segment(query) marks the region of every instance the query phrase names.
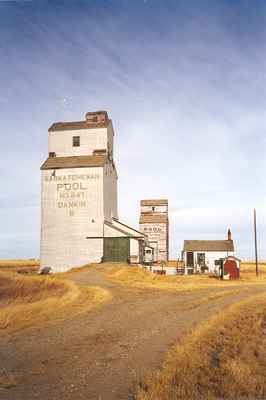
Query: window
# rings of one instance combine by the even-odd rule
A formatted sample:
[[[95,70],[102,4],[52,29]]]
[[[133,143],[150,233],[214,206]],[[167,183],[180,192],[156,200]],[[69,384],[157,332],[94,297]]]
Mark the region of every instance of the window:
[[[153,205],[152,210],[153,211],[155,211],[155,207]]]
[[[197,256],[197,261],[198,265],[203,266],[205,265],[205,253],[198,253]]]
[[[74,136],[73,139],[73,147],[79,147],[80,145],[80,136]]]
[[[146,250],[146,254],[151,254],[151,250]]]
[[[49,152],[49,157],[51,158],[56,157],[56,156],[55,152]]]

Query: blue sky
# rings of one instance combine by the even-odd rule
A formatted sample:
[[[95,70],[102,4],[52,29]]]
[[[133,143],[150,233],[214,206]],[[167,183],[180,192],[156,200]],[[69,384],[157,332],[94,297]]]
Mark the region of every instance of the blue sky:
[[[115,155],[119,178],[119,214],[121,220],[138,228],[139,202],[141,198],[165,197],[169,199],[171,257],[179,255],[184,239],[223,239],[229,226],[236,241],[238,256],[245,258],[253,258],[252,225],[252,209],[257,207],[260,257],[265,259],[266,197],[265,173],[266,123],[266,5],[264,1],[180,0],[34,1],[0,1],[0,123],[1,131],[0,254],[0,258],[34,257],[39,255],[40,206],[40,166],[47,155],[47,128],[55,121],[82,120],[86,111],[106,109],[113,121],[115,132]]]

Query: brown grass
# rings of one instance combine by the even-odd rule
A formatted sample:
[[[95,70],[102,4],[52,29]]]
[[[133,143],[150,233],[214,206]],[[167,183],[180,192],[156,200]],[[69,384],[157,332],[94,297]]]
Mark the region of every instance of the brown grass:
[[[18,259],[9,259],[3,260],[4,259],[0,260],[0,268],[18,267],[16,268],[23,267],[38,266],[40,265],[40,261],[36,259],[26,259],[22,260]]]
[[[51,276],[47,277],[37,276],[17,276],[7,273],[0,273],[0,333],[11,332],[45,322],[53,322],[57,320],[68,318],[78,313],[83,312],[102,303],[110,298],[109,292],[101,288],[95,287],[88,287],[80,288],[71,282]]]
[[[244,273],[251,273],[255,274],[256,270],[256,266],[254,261],[243,261],[245,262],[241,262],[241,271]],[[263,275],[266,274],[266,262],[262,261],[260,261],[258,267],[259,265],[259,273]]]
[[[266,284],[266,264],[260,264],[260,274],[258,278],[256,277],[254,267],[255,264],[250,263],[246,263],[241,266],[241,279],[236,281],[223,281],[214,276],[206,274],[199,275],[175,276],[166,276],[158,275],[137,267],[130,267],[123,265],[111,265],[107,270],[107,275],[109,279],[128,286],[142,288],[149,288],[166,290],[183,291],[202,289],[210,287],[228,287],[243,286],[243,284],[247,284],[251,285],[256,284]]]
[[[266,397],[266,295],[264,294],[231,306],[227,312],[222,312],[208,322],[206,322],[187,337],[177,346],[170,351],[161,370],[149,374],[137,389],[136,400],[172,400],[183,399],[190,400],[207,399],[211,400],[226,399],[262,399]]]
[[[12,259],[14,260],[0,260],[0,271],[16,272],[27,273],[33,273],[38,271],[40,265],[40,261],[36,259],[32,259],[24,260]]]
[[[15,386],[16,386],[17,383],[15,377],[9,373],[3,368],[0,368],[0,390],[3,389],[9,389]]]

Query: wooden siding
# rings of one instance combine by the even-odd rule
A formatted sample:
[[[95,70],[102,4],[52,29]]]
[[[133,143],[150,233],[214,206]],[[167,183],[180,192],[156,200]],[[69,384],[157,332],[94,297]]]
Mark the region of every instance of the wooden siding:
[[[145,234],[148,238],[148,242],[150,246],[154,249],[154,261],[167,261],[169,257],[169,231],[168,208],[168,200],[142,200],[141,203],[140,227],[140,231]]]

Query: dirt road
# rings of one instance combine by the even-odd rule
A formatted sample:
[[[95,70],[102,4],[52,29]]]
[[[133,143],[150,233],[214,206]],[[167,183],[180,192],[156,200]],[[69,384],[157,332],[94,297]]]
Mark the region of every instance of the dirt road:
[[[104,276],[104,267],[100,266],[97,269],[77,272],[70,277],[79,285],[96,285],[109,289],[113,295],[113,300],[101,308],[78,316],[73,319],[61,322],[41,328],[30,329],[0,340],[0,368],[9,376],[15,378],[17,384],[8,389],[0,389],[0,400],[29,400],[33,399],[46,400],[77,399],[96,400],[131,399],[134,383],[150,369],[160,366],[168,348],[197,324],[232,303],[265,290],[262,286],[254,286],[242,292],[235,293],[230,289],[213,288],[180,294],[172,292],[129,288],[107,281]],[[208,302],[203,300],[212,295]],[[215,297],[216,292],[220,293]]]

